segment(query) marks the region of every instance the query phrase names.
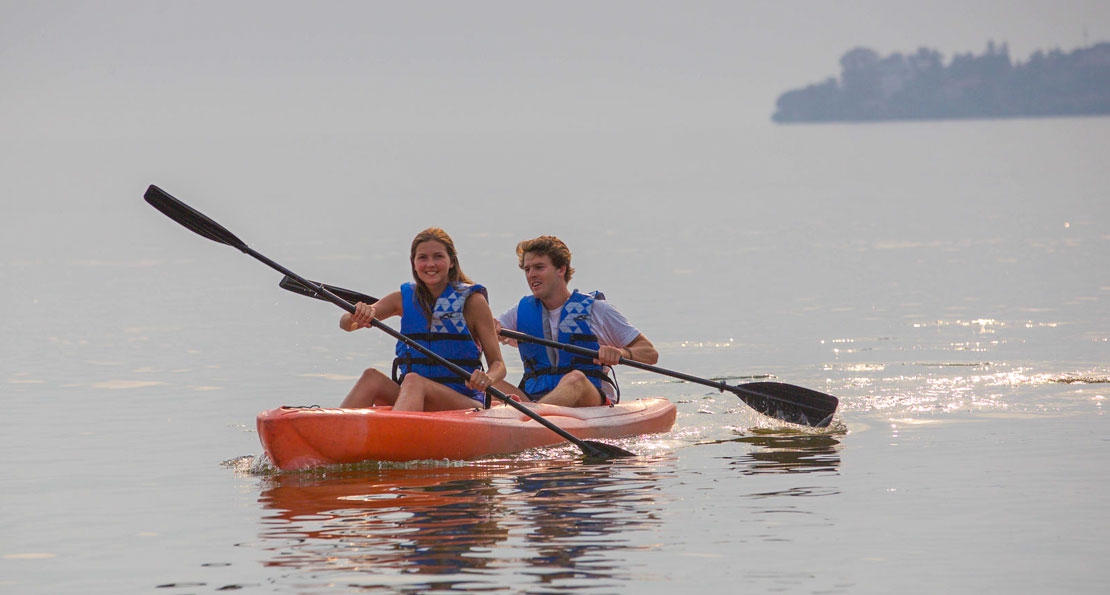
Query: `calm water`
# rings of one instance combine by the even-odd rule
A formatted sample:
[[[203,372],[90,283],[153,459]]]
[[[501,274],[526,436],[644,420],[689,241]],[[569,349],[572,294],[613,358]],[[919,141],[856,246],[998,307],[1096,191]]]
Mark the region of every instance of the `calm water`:
[[[7,144],[0,240],[3,309],[0,510],[0,591],[15,593],[313,593],[384,592],[673,593],[679,591],[778,593],[1102,592],[1110,580],[1106,397],[1110,395],[1110,168],[1104,167],[1110,119],[1053,120],[665,131],[589,138],[574,130],[539,143],[528,137],[355,138],[99,139]],[[346,334],[335,328],[339,309],[277,289],[278,274],[234,250],[199,238],[147,207],[140,196],[154,182],[219,221],[257,250],[304,275],[380,296],[407,278],[407,243],[423,226],[442,225],[455,236],[467,273],[488,285],[494,310],[505,309],[525,291],[511,251],[518,239],[556,232],[575,250],[576,288],[602,290],[660,346],[662,367],[736,382],[762,375],[838,395],[842,410],[829,431],[799,432],[756,417],[733,396],[630,369],[619,376],[627,398],[660,394],[680,404],[674,432],[621,442],[641,458],[587,466],[567,446],[503,459],[280,474],[267,473],[253,427],[256,412],[284,404],[337,404],[363,366],[388,364],[392,342],[374,331]]]

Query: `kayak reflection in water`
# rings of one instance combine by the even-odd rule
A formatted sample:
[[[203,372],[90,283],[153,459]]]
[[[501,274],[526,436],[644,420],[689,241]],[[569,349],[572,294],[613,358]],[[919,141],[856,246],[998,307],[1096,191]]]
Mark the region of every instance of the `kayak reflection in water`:
[[[571,262],[571,252],[563,241],[553,236],[542,236],[518,243],[516,250],[520,267],[532,293],[522,298],[519,303],[498,317],[498,333],[502,328],[561,343],[569,344],[596,351],[599,358],[593,359],[537,344],[502,339],[506,344],[518,346],[525,371],[519,389],[504,381],[497,386],[503,392],[524,392],[529,399],[546,404],[569,406],[592,406],[613,404],[619,401],[619,392],[610,368],[623,358],[654,365],[658,360],[658,352],[652,343],[598,292],[584,293],[569,290],[568,283],[574,272]]]
[[[366,369],[342,403],[342,408],[358,408],[392,404],[394,411],[438,411],[473,408],[485,404],[484,389],[503,379],[506,372],[496,335],[496,330],[485,287],[472,282],[461,269],[453,241],[446,232],[438,228],[429,228],[419,233],[411,243],[410,261],[414,282],[408,282],[372,305],[359,302],[354,313],[345,313],[340,320],[340,327],[347,331],[370,327],[373,319],[383,320],[401,315],[401,333],[472,374],[465,379],[404,343],[398,341],[392,374],[387,375],[374,368]],[[481,368],[483,355],[489,370]]]
[[[582,592],[583,575],[615,592],[625,592],[621,585],[631,579],[626,559],[659,528],[666,504],[660,500],[660,486],[672,469],[674,458],[624,461],[619,465],[577,464],[554,460],[485,460],[464,465],[366,466],[320,474],[278,474],[265,478],[258,500],[264,520],[259,548],[270,555],[265,565],[300,570],[283,578],[298,580],[302,592],[333,592],[313,585],[309,581],[337,582],[370,591],[376,586],[384,592]]]

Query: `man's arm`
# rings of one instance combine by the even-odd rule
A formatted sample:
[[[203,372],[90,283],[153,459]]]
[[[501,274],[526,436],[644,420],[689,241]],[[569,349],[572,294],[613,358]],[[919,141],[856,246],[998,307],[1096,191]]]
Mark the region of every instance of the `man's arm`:
[[[622,349],[624,353],[621,357],[639,362],[653,365],[657,363],[659,358],[659,354],[651,341],[641,333],[634,340]]]

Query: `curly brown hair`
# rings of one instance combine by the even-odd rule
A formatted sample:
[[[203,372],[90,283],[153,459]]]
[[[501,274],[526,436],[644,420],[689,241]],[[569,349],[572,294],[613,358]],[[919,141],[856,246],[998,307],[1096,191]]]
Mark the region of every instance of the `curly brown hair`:
[[[519,242],[516,248],[518,259],[518,265],[522,270],[524,266],[524,257],[526,253],[534,253],[540,255],[547,255],[555,268],[566,267],[564,280],[569,282],[575,270],[571,265],[571,252],[564,242],[555,236],[544,235],[536,238]]]

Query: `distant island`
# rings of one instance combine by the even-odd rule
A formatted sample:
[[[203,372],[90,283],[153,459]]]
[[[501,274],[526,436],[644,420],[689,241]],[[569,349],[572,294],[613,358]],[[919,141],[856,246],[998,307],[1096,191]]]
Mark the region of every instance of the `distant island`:
[[[1037,51],[1024,63],[1012,61],[1006,44],[990,42],[982,55],[958,54],[945,66],[941,52],[923,47],[910,55],[894,54],[884,57],[867,48],[853,48],[840,59],[842,69],[839,81],[831,77],[823,82],[783,93],[779,98],[772,120],[779,123],[1030,117],[1110,114],[1110,43],[1101,43],[1067,53],[1057,49],[1049,52]]]

